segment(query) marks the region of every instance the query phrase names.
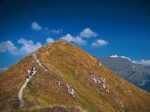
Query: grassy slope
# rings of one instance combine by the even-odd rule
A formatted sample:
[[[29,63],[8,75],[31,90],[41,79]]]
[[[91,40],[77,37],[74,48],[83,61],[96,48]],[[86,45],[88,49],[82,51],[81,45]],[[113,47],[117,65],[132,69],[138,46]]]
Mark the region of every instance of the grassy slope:
[[[94,57],[82,50],[76,46],[69,43],[65,41],[59,41],[49,45],[47,45],[39,49],[36,53],[41,62],[48,70],[46,73],[34,60],[32,55],[30,55],[13,66],[5,72],[0,75],[0,109],[4,111],[16,110],[23,111],[39,111],[43,109],[43,108],[47,108],[55,106],[68,107],[76,107],[83,111],[86,110],[90,112],[111,112],[117,110],[132,112],[150,111],[150,106],[149,108],[150,100],[150,95],[146,92],[136,87],[122,79],[118,77],[111,71],[104,66],[100,67],[98,65],[98,61]],[[23,93],[23,97],[25,101],[25,105],[24,108],[18,108],[18,101],[17,95],[20,88],[24,82],[26,76],[26,72],[30,67],[36,65],[38,70],[35,76],[31,80],[28,84]],[[107,87],[110,89],[110,93],[105,92],[105,90],[101,89],[101,85],[94,82],[90,77],[91,74],[105,78]],[[70,85],[75,91],[75,99],[67,92],[66,88],[66,84]],[[120,106],[117,102],[116,104],[114,99],[116,95],[120,98],[124,105],[124,109],[120,107]],[[60,88],[57,84],[56,85],[57,81],[61,81],[64,85]],[[132,92],[127,92],[130,90]]]

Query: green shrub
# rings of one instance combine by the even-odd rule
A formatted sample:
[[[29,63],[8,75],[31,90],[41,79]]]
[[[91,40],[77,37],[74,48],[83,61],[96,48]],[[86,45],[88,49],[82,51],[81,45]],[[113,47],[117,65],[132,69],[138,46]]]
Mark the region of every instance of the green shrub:
[[[30,81],[27,83],[27,87],[31,87],[32,86],[32,82]]]

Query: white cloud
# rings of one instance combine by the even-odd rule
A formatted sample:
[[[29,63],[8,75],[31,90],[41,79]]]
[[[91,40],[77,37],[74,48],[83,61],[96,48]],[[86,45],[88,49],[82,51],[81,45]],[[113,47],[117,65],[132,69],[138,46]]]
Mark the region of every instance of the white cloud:
[[[78,36],[74,38],[73,41],[75,43],[79,45],[84,45],[88,42],[84,40],[80,37]]]
[[[42,30],[43,28],[36,22],[32,22],[31,24],[31,28],[35,30]]]
[[[108,42],[104,40],[100,39],[96,40],[93,44],[92,42],[92,46],[96,47],[97,46],[103,46],[108,44]]]
[[[0,67],[0,73],[1,73],[7,70],[9,68],[4,67]]]
[[[132,60],[128,57],[124,56],[119,56],[122,58],[128,59],[130,61]]]
[[[73,41],[74,37],[70,34],[68,34],[63,37],[61,38],[64,40],[71,41],[69,42]]]
[[[68,41],[73,42],[79,45],[85,45],[87,42],[80,37],[78,36],[74,37],[70,34],[68,34],[63,37],[62,38],[63,40],[67,40]]]
[[[46,39],[47,44],[48,42],[49,44],[54,42],[54,39],[53,39],[49,37]]]
[[[1,42],[0,45],[0,52],[8,52],[6,51],[11,52],[12,52],[16,50],[17,50],[17,48],[12,42],[8,40],[8,41]]]
[[[86,28],[81,32],[80,33],[80,37],[84,37],[88,38],[95,37],[98,35],[95,31],[94,33],[90,28]]]
[[[109,57],[115,58],[119,57],[117,56],[119,55],[113,55]]]
[[[146,60],[142,59],[141,61],[137,61],[133,60],[132,63],[145,65],[149,65],[150,67],[150,60]]]
[[[36,50],[42,46],[43,45],[39,42],[38,41],[35,45],[32,40],[27,40],[23,38],[22,38],[18,40],[18,44],[21,44],[21,48],[16,47],[12,42],[8,40],[9,41],[1,42],[0,45],[0,52],[8,52],[14,55],[22,55],[20,56],[24,55],[23,56],[27,55],[32,52]]]
[[[18,44],[22,44],[21,48],[19,49],[15,52],[13,52],[13,54],[18,55],[29,55],[27,54],[31,53],[41,47],[43,45],[39,42],[38,41],[35,45],[32,40],[27,40],[23,38],[22,38],[18,40]]]
[[[121,58],[128,59],[130,61],[132,60],[128,57],[124,56],[113,55],[109,57],[116,58]]]

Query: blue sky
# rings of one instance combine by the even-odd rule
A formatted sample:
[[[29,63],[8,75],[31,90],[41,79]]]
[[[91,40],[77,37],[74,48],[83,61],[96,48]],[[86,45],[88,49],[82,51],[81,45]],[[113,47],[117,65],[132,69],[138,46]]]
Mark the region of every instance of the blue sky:
[[[112,56],[110,55],[124,56],[129,58],[135,62],[145,64],[150,64],[150,51],[149,53],[150,45],[150,4],[149,0],[1,0],[0,7],[0,71],[5,70],[9,67],[23,58],[30,53],[37,49],[43,45],[60,39],[61,29],[63,33],[63,39],[65,39],[80,46],[82,48],[93,55],[98,56]]]

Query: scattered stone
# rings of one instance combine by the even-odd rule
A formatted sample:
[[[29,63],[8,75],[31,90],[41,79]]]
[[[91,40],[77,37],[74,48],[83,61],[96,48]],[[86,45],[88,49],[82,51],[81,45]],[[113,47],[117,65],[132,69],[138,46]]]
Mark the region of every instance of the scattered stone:
[[[61,87],[63,84],[61,81],[57,81],[58,86]]]
[[[91,77],[95,82],[96,83],[105,83],[106,82],[105,78],[101,78],[100,76],[100,78],[93,75],[91,75]]]
[[[100,78],[103,83],[107,82],[106,81],[105,78]]]
[[[132,90],[128,90],[129,94],[131,91]]]
[[[120,100],[121,107],[124,108],[124,106],[122,102]]]
[[[107,87],[105,83],[106,83],[106,82],[105,78],[99,77],[97,77],[93,75],[91,75],[91,79],[93,79],[95,83],[101,84],[101,88],[100,88],[102,91],[103,87],[108,94],[110,92],[108,87]]]
[[[67,84],[67,89],[68,91],[72,96],[74,99],[74,92],[73,88],[72,88],[68,85]]]
[[[102,83],[101,79],[100,81],[99,79],[100,78],[96,78],[97,83]]]
[[[104,85],[103,83],[102,86],[105,90],[106,86],[105,83]]]
[[[100,61],[99,63],[99,67],[102,67],[102,63]]]
[[[110,93],[108,92],[110,92],[108,87],[106,87],[106,92]]]
[[[117,83],[115,83],[115,86],[117,86]]]

